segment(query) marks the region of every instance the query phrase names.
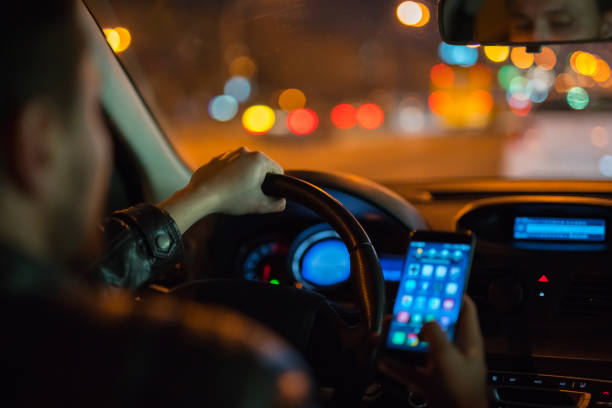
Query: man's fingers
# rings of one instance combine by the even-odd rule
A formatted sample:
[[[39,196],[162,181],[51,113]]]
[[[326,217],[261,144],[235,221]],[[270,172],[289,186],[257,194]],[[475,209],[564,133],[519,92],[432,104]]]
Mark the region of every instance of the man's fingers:
[[[438,355],[451,345],[450,344],[447,335],[442,330],[438,323],[434,321],[425,324],[419,334],[419,338],[423,341],[427,342],[429,346],[429,351],[431,355]]]
[[[412,384],[416,385],[422,388],[424,386],[426,379],[426,373],[422,368],[401,363],[388,358],[382,358],[378,364],[378,369],[385,375],[401,384],[408,386]]]
[[[461,313],[458,321],[456,333],[456,343],[461,352],[465,354],[477,352],[483,354],[483,340],[480,329],[477,312],[477,309],[473,301],[468,296],[464,296]]]

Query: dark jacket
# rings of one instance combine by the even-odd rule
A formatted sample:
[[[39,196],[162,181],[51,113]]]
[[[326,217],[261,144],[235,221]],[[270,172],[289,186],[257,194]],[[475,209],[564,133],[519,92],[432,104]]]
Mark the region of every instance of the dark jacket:
[[[1,300],[0,368],[3,372],[0,399],[0,406],[148,406],[266,407],[275,406],[305,406],[309,399],[309,382],[300,360],[285,343],[255,323],[225,310],[176,301],[166,298],[147,297],[136,303],[128,291],[97,291],[71,271],[39,262],[7,247],[0,247],[0,292]],[[177,227],[169,216],[152,205],[140,205],[133,208],[115,213],[102,224],[108,243],[108,251],[88,276],[99,282],[126,288],[137,288],[172,267],[182,257],[182,240]],[[296,394],[296,377],[302,379],[303,391]]]

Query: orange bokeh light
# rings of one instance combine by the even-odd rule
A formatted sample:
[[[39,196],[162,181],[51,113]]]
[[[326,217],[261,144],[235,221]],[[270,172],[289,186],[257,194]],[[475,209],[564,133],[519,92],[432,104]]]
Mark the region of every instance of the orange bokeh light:
[[[384,113],[382,109],[377,105],[372,103],[368,103],[360,106],[356,112],[356,121],[362,128],[371,130],[379,127],[383,124],[384,120]]]
[[[332,109],[330,117],[333,124],[338,128],[343,130],[347,130],[353,128],[356,124],[356,108],[349,104],[340,104]]]
[[[490,93],[486,91],[482,90],[477,90],[472,92],[469,98],[469,111],[471,112],[485,114],[489,113],[493,107],[493,99]]]
[[[549,70],[553,69],[556,64],[557,60],[556,54],[551,48],[547,47],[543,47],[541,52],[535,55],[535,62],[540,69]]]
[[[443,115],[447,113],[452,105],[452,99],[449,93],[445,91],[435,91],[429,96],[428,100],[428,104],[431,111],[439,115]]]
[[[480,88],[487,88],[490,86],[492,79],[492,74],[490,69],[485,65],[481,63],[478,63],[472,67],[468,68],[468,76],[470,84],[475,87]]]
[[[445,64],[438,64],[434,65],[430,71],[430,76],[432,83],[436,86],[440,88],[450,88],[453,84],[455,75],[453,69],[449,66]]]
[[[303,108],[292,111],[289,115],[287,119],[287,125],[290,131],[295,134],[300,135],[306,135],[311,133],[315,131],[318,126],[319,122],[318,116],[315,112],[307,108]]]
[[[530,68],[534,61],[534,55],[527,52],[525,47],[514,47],[511,52],[511,61],[517,68],[524,69]]]

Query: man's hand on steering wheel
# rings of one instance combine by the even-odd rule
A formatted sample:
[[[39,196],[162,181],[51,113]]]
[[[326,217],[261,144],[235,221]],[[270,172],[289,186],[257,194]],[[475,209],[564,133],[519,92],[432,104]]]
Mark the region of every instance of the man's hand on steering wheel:
[[[283,211],[285,207],[285,200],[271,197],[264,194],[261,187],[267,173],[283,174],[284,172],[280,165],[261,152],[253,152],[243,146],[237,150],[219,155],[206,164],[195,171],[188,185],[158,206],[167,211],[177,224],[182,234],[201,218],[214,213],[223,213],[233,215],[239,215],[251,213],[266,213]]]

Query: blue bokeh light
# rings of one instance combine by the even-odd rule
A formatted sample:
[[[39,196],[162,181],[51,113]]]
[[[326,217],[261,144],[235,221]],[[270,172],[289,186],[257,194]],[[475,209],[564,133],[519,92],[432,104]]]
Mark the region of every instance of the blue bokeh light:
[[[212,118],[218,121],[224,122],[233,119],[236,115],[238,111],[238,102],[233,96],[225,95],[215,96],[210,102],[209,105],[209,113]]]
[[[240,76],[234,76],[228,80],[225,84],[224,89],[224,94],[232,96],[239,102],[244,102],[249,99],[251,92],[251,85],[248,79]]]
[[[438,52],[441,59],[448,64],[457,65],[464,67],[469,67],[474,65],[478,59],[478,53],[477,49],[472,48],[465,46],[453,45],[442,42],[439,47]]]
[[[331,239],[318,242],[309,248],[304,255],[302,259],[301,275],[304,280],[318,286],[326,286],[338,284],[347,280],[350,275],[350,259],[348,251],[344,243],[335,239]]]

